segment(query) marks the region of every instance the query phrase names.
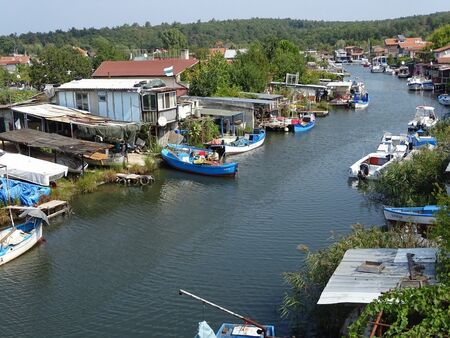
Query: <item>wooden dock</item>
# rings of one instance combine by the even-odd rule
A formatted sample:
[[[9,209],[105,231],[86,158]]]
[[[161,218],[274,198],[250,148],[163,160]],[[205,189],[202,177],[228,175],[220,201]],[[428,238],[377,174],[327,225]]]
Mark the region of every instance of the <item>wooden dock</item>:
[[[44,212],[47,216],[49,220],[57,216],[67,214],[70,212],[70,207],[67,201],[57,200],[53,200],[42,204],[36,207]],[[34,207],[16,206],[8,206],[4,209],[9,209],[13,211],[19,212],[28,209],[34,209]]]

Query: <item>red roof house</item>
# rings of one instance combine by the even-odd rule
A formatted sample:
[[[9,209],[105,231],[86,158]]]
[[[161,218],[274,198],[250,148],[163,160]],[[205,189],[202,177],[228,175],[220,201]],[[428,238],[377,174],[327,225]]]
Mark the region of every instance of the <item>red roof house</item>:
[[[165,59],[161,59],[140,61],[103,61],[93,74],[93,78],[141,78],[145,79],[154,78],[159,78],[165,82],[167,86],[177,88],[177,95],[185,95],[187,92],[187,87],[179,83],[181,73],[194,66],[199,62],[197,59],[190,59],[169,58]]]

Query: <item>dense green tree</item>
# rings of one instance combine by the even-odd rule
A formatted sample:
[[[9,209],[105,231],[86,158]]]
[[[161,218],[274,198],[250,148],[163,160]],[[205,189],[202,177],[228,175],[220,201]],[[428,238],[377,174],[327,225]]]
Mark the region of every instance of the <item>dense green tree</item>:
[[[246,53],[239,54],[231,66],[231,79],[234,86],[238,87],[247,92],[262,92],[266,87],[270,77],[268,60],[261,45],[259,44],[253,44]]]
[[[303,74],[305,71],[305,61],[304,57],[300,53],[299,48],[293,43],[289,41],[285,40],[281,40],[276,44],[275,49],[273,53],[273,57],[271,61],[273,77],[274,81],[284,81],[287,73],[296,73]]]
[[[60,48],[53,46],[48,46],[43,52],[39,57],[40,58],[32,61],[33,64],[30,70],[30,76],[32,84],[38,88],[47,83],[62,83],[70,81],[77,77],[81,77],[86,78],[91,76],[92,72],[92,66],[90,58],[83,56],[71,47],[64,47]]]
[[[109,61],[126,60],[127,56],[124,52],[117,49],[114,44],[107,39],[103,37],[94,38],[92,43],[95,50],[95,55],[93,59],[93,68],[95,69],[104,61]]]
[[[220,88],[224,88],[230,85],[230,67],[221,54],[215,54],[207,61],[200,62],[192,72],[191,82],[189,91],[190,95],[199,96],[214,96]]]
[[[447,24],[433,31],[431,35],[429,36],[428,40],[433,43],[433,48],[436,49],[447,45],[450,44],[450,24]]]
[[[188,44],[186,36],[178,29],[176,28],[169,28],[171,29],[164,30],[160,32],[160,39],[162,40],[163,46],[164,48],[169,49],[179,49],[186,48]]]

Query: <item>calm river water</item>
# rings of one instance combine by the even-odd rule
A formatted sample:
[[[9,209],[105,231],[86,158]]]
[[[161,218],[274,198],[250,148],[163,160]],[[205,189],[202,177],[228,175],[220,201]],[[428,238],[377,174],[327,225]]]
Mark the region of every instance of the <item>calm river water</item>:
[[[182,288],[263,323],[274,323],[279,335],[289,335],[289,324],[280,319],[278,310],[287,287],[283,282],[282,273],[295,270],[302,265],[303,256],[297,249],[298,244],[305,244],[312,249],[323,248],[332,242],[331,233],[344,234],[349,232],[351,224],[358,222],[366,225],[383,224],[381,206],[369,201],[347,182],[347,168],[365,153],[374,150],[384,131],[406,132],[406,124],[414,114],[416,105],[427,104],[435,106],[441,115],[445,110],[430,94],[408,93],[405,81],[383,74],[370,74],[368,70],[358,66],[351,66],[348,71],[364,80],[371,97],[370,107],[364,111],[341,110],[332,112],[327,118],[319,119],[316,128],[304,135],[270,133],[265,145],[254,152],[236,157],[240,170],[236,179],[207,178],[164,169],[156,175],[156,185],[142,189],[105,186],[96,193],[79,197],[73,204],[74,215],[44,229],[46,242],[0,269],[0,303],[3,309],[0,318],[1,337],[193,337],[196,333],[197,321],[206,320],[216,329],[222,321],[237,321],[188,297],[178,295],[178,289]]]

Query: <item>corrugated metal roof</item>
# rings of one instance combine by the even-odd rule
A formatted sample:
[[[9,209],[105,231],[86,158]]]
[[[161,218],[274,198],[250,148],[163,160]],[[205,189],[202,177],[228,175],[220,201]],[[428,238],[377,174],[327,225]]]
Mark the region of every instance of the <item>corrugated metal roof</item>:
[[[401,279],[409,276],[408,265],[406,255],[408,252],[414,254],[414,262],[422,264],[425,268],[423,274],[429,278],[429,284],[436,283],[435,276],[436,248],[387,249],[374,248],[376,249],[351,249],[346,252],[341,262],[328,282],[319,299],[318,304],[357,303],[367,304],[378,298],[383,293],[395,288]],[[356,269],[366,261],[382,262],[385,268],[379,273],[358,272]]]
[[[197,100],[201,102],[225,103],[236,104],[252,104],[271,105],[272,102],[267,100],[259,99],[240,98],[234,97],[205,97],[187,96],[183,96],[180,98],[187,100]]]
[[[140,79],[82,79],[80,80],[74,80],[70,82],[62,84],[61,86],[55,88],[56,91],[61,90],[99,90],[103,89],[114,90],[129,90],[136,91],[141,90],[141,87],[134,87],[142,81],[150,81],[154,79],[146,79],[148,80]]]
[[[242,112],[229,110],[223,109],[203,108],[197,108],[197,111],[202,115],[206,115],[220,117],[229,117],[243,114]]]

